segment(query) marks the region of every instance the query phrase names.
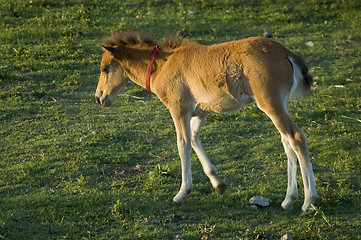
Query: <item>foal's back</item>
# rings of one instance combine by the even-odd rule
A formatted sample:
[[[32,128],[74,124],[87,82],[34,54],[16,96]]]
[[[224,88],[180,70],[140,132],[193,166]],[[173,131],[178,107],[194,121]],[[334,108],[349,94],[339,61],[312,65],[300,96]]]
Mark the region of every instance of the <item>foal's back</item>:
[[[287,57],[299,58],[277,42],[264,38],[255,37],[236,41],[206,46],[192,42],[184,45],[176,50],[169,60],[168,68],[172,68],[172,72],[177,74],[171,81],[175,91],[172,95],[183,94],[183,98],[186,96],[194,101],[197,109],[207,112],[225,112],[235,110],[256,99],[263,101],[262,98],[267,98],[284,93],[289,92],[292,86],[292,67]]]

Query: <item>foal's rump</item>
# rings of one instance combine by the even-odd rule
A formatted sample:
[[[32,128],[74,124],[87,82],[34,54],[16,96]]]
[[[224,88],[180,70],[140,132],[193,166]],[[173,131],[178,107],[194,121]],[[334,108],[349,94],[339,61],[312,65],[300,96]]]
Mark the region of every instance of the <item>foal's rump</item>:
[[[233,44],[233,50],[240,59],[240,65],[244,76],[241,80],[244,87],[249,87],[249,92],[256,101],[261,103],[268,102],[268,104],[280,104],[287,100],[290,94],[296,97],[301,97],[310,90],[312,83],[312,77],[308,73],[308,69],[302,58],[292,53],[280,43],[264,38],[255,37],[238,41]]]

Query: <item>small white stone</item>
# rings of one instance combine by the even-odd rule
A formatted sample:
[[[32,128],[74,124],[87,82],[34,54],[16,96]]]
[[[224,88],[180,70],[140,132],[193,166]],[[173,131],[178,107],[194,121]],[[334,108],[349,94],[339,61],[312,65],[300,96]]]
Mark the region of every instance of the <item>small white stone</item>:
[[[262,206],[260,207],[265,207],[269,206],[269,199],[261,196],[256,196],[252,197],[249,201],[249,204],[253,205]]]
[[[289,233],[287,233],[281,237],[281,240],[291,240],[292,239],[292,235]]]
[[[311,41],[307,42],[305,45],[308,47],[313,47],[314,45],[315,44]]]
[[[175,238],[178,239],[182,239],[182,235],[180,234],[178,234],[178,236],[177,234]]]

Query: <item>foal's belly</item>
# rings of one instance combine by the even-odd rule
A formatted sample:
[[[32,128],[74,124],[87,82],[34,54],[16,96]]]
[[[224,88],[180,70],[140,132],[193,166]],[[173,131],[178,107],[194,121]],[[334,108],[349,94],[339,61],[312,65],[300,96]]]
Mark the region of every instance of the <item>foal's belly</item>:
[[[215,96],[211,96],[208,98],[204,98],[199,100],[196,105],[196,111],[212,112],[217,113],[222,113],[229,112],[237,110],[243,106],[247,104],[252,102],[253,100],[250,95],[244,93],[242,94],[236,98],[230,95],[226,94],[222,94]]]

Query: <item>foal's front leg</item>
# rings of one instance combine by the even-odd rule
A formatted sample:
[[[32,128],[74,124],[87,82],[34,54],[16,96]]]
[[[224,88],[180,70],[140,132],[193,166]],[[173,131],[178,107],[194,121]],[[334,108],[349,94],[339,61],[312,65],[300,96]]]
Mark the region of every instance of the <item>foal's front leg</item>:
[[[221,194],[225,191],[227,186],[225,182],[220,178],[219,177],[216,169],[212,163],[210,161],[206,155],[201,145],[200,140],[200,130],[204,123],[204,122],[208,115],[205,115],[201,116],[196,116],[192,117],[190,122],[191,124],[191,143],[192,147],[196,153],[202,165],[204,173],[207,175],[210,180],[213,187],[215,189]]]
[[[186,198],[192,190],[192,186],[191,163],[190,159],[191,151],[191,145],[190,122],[190,112],[184,111],[178,112],[180,111],[171,111],[171,112],[175,126],[177,134],[177,143],[179,155],[180,155],[182,172],[182,182],[181,187],[177,195],[172,199],[176,203],[182,204]]]

